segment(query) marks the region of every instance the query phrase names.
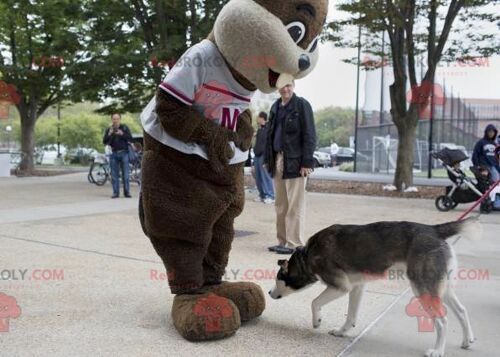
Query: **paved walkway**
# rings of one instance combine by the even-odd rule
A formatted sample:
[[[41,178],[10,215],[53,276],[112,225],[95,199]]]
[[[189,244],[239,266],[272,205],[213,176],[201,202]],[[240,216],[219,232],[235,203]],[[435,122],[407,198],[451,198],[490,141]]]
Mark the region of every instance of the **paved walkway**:
[[[195,344],[184,341],[172,327],[169,312],[172,300],[162,273],[163,266],[148,241],[141,232],[136,211],[138,188],[133,186],[133,199],[110,200],[111,186],[97,187],[88,183],[84,173],[49,178],[0,179],[0,241],[1,247],[0,292],[15,298],[22,311],[20,317],[10,319],[9,332],[0,332],[0,356],[42,356],[95,355],[102,356],[229,355],[247,356],[264,355],[286,355],[421,356],[435,336],[416,332],[416,319],[404,315],[404,307],[409,301],[410,295],[401,295],[408,288],[404,281],[378,281],[369,286],[365,295],[358,325],[348,338],[336,338],[328,335],[326,331],[340,325],[346,313],[346,298],[326,306],[323,324],[317,331],[311,328],[310,302],[322,289],[319,284],[301,293],[277,301],[268,299],[266,312],[258,320],[244,325],[233,338],[217,342]],[[496,356],[498,301],[500,289],[500,244],[497,238],[500,225],[500,215],[492,215],[481,217],[485,228],[485,240],[473,244],[465,241],[458,243],[459,259],[462,267],[490,272],[487,280],[467,280],[457,292],[469,309],[478,339],[471,352],[463,352],[457,348],[460,340],[458,322],[450,318],[449,356],[461,356],[472,352],[476,356]],[[320,194],[310,193],[308,197],[307,236],[333,223],[365,223],[380,220],[409,220],[434,223],[455,219],[465,207],[456,212],[438,213],[432,201]],[[235,239],[226,276],[227,280],[245,280],[257,282],[267,291],[273,286],[279,256],[267,252],[266,247],[274,243],[274,207],[253,202],[249,194],[244,213],[235,221],[239,237]]]
[[[339,171],[337,166],[333,168],[316,168],[311,178],[326,180],[339,180],[344,181],[367,182],[390,184],[392,184],[394,180],[394,175],[386,174],[360,173],[356,173]],[[450,185],[450,180],[443,178],[435,178],[429,179],[425,177],[414,177],[414,184],[421,186],[445,186]]]

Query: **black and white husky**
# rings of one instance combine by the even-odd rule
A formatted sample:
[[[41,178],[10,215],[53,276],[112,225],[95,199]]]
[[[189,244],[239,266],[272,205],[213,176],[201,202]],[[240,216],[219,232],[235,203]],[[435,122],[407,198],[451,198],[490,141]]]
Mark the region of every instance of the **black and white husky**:
[[[459,301],[452,288],[452,284],[457,272],[456,256],[451,245],[445,240],[459,234],[464,237],[479,239],[482,233],[480,223],[476,217],[462,222],[452,222],[433,226],[408,222],[381,222],[364,225],[334,225],[319,232],[310,238],[306,247],[297,249],[288,261],[284,260],[277,261],[280,267],[276,280],[276,285],[269,293],[273,299],[278,299],[311,285],[319,280],[328,286],[312,303],[312,322],[314,328],[320,327],[321,319],[321,307],[349,292],[349,301],[347,318],[342,328],[328,332],[336,336],[343,336],[354,327],[367,275],[381,275],[396,263],[403,263],[414,294],[426,309],[433,310],[434,323],[437,333],[435,347],[427,351],[425,356],[435,357],[444,355],[447,325],[447,317],[437,312],[442,309],[441,300],[456,314],[463,330],[462,348],[467,349],[475,341],[466,308]]]

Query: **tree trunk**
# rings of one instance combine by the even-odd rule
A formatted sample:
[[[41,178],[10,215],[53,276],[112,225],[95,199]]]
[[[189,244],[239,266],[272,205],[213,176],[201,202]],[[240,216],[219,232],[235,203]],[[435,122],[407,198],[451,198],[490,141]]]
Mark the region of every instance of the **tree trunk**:
[[[22,113],[21,120],[21,142],[22,160],[20,164],[20,170],[22,174],[28,176],[33,174],[34,170],[34,160],[35,138],[35,133],[36,113],[27,111],[29,112]]]
[[[413,185],[414,148],[416,136],[416,123],[419,123],[413,118],[400,118],[402,119],[397,121],[402,124],[397,125],[398,133],[398,150],[396,170],[394,180],[394,184],[399,191],[401,191]]]

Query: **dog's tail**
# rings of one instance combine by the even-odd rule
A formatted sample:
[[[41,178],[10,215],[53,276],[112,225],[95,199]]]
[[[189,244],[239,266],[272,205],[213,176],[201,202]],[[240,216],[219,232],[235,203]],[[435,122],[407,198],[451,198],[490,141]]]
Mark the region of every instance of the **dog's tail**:
[[[460,234],[460,236],[471,240],[480,240],[482,237],[482,226],[479,220],[479,216],[475,217],[472,217],[462,221],[458,221],[435,225],[434,228],[436,232],[441,239],[445,240],[456,235]]]

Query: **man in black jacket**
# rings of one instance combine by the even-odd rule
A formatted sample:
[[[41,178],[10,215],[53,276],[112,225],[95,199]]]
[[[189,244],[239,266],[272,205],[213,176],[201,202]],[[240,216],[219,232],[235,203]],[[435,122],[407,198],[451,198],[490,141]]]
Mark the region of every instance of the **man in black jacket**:
[[[113,194],[111,198],[119,198],[119,174],[120,168],[122,173],[124,192],[124,196],[131,199],[129,180],[129,166],[128,145],[132,138],[130,131],[127,126],[121,123],[121,115],[117,113],[112,115],[112,126],[105,131],[103,139],[103,143],[110,146],[113,152],[112,154],[110,163],[112,180]]]
[[[256,139],[254,149],[254,164],[256,185],[259,192],[259,196],[255,201],[271,204],[275,202],[274,195],[273,183],[272,179],[267,171],[264,167],[264,163],[266,144],[268,137],[268,133],[267,120],[268,116],[266,112],[261,112],[257,119],[258,129],[256,135]]]
[[[303,240],[305,217],[305,190],[307,177],[312,173],[314,166],[314,160],[313,156],[316,145],[316,136],[313,112],[308,101],[294,94],[294,84],[290,84],[280,90],[281,98],[274,103],[271,109],[269,120],[268,138],[266,147],[265,160],[266,166],[274,180],[277,220],[277,233],[278,245],[269,247],[269,250],[282,254],[292,254],[296,247],[303,246]]]

